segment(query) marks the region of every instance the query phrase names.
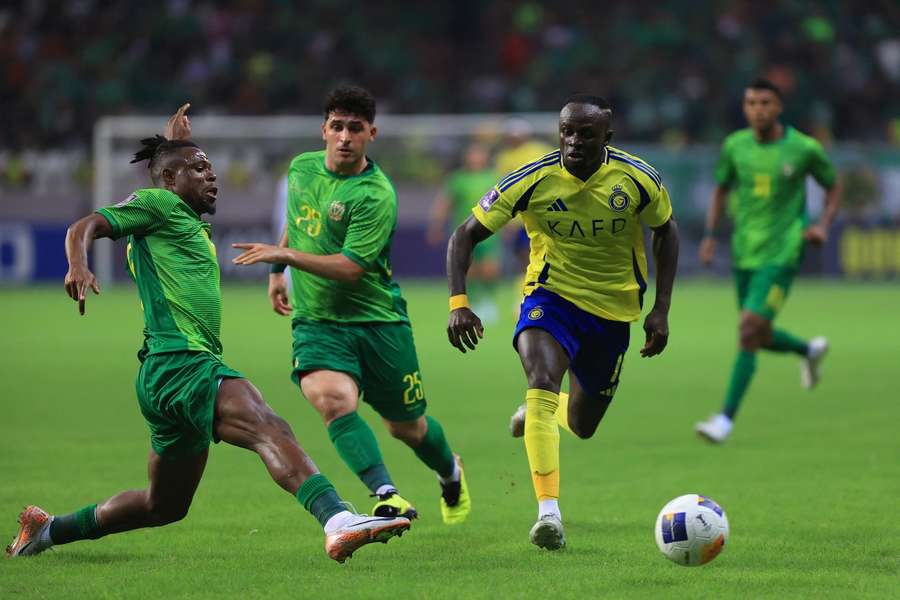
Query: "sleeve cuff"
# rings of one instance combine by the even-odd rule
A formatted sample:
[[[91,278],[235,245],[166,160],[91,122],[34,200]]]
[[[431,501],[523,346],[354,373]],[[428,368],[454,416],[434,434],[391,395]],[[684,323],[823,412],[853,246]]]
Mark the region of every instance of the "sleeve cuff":
[[[100,208],[95,211],[95,214],[98,214],[104,218],[109,223],[112,230],[112,234],[111,239],[116,240],[121,237],[121,229],[119,225],[113,216],[104,208]]]
[[[341,254],[343,255],[364,269],[368,269],[370,265],[370,262],[365,260],[365,259],[352,251],[348,249],[342,249]]]
[[[477,206],[472,209],[472,214],[477,221],[493,233],[496,233],[497,227],[488,221],[486,215],[482,212],[478,210]]]

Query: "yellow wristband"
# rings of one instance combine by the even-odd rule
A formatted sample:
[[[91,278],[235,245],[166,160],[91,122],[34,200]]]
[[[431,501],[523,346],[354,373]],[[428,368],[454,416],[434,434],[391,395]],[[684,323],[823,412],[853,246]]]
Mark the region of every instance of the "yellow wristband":
[[[450,311],[462,308],[469,308],[469,303],[468,298],[466,294],[460,294],[449,297],[449,307]]]

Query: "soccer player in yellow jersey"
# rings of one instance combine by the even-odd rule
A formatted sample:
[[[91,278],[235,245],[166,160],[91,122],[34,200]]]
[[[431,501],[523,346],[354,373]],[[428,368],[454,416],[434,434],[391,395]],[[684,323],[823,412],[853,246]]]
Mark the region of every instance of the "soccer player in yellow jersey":
[[[668,314],[677,263],[679,242],[669,197],[656,171],[640,159],[607,145],[611,137],[611,107],[605,99],[580,93],[569,98],[559,117],[559,149],[510,173],[484,195],[450,239],[447,262],[450,293],[449,342],[461,351],[473,350],[484,332],[480,319],[469,309],[466,297],[466,273],[476,244],[492,235],[517,214],[521,216],[532,243],[520,316],[513,339],[528,380],[522,428],[534,487],[539,504],[538,520],[531,531],[531,542],[550,551],[565,546],[565,540],[559,506],[559,426],[584,439],[591,438],[614,396],[629,340],[629,324],[640,317],[647,277],[642,225],[651,227],[656,268],[656,300],[644,323],[647,340],[640,353],[647,358],[663,352],[668,338]],[[559,393],[566,370],[570,372],[569,394]]]

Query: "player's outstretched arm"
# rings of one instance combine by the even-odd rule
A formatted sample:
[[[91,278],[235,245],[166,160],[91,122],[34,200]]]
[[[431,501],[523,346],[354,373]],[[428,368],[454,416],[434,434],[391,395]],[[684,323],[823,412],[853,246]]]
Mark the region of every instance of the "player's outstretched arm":
[[[233,263],[239,265],[250,265],[258,263],[283,264],[324,278],[341,281],[352,282],[358,281],[366,271],[361,266],[343,254],[317,255],[303,252],[279,246],[257,243],[234,243],[233,247],[245,251],[237,257],[233,259]]]
[[[471,216],[457,228],[449,240],[447,255],[447,268],[450,297],[450,314],[447,331],[449,342],[465,354],[467,348],[474,350],[479,338],[483,337],[484,329],[480,320],[468,306],[466,294],[466,275],[471,264],[475,245],[488,238],[493,233],[476,219]]]
[[[710,205],[706,216],[704,233],[699,250],[699,258],[702,265],[709,266],[713,261],[716,242],[714,237],[716,228],[723,213],[729,189],[721,185],[717,185],[714,190]]]
[[[100,295],[100,288],[96,278],[89,268],[87,258],[90,247],[94,239],[111,236],[113,232],[109,222],[102,216],[98,214],[92,214],[77,221],[68,228],[65,241],[65,249],[69,268],[64,280],[64,284],[67,294],[79,304],[79,311],[80,315],[85,315],[85,307],[86,293],[89,287],[96,294]]]
[[[645,345],[640,351],[642,356],[651,357],[661,353],[666,348],[669,333],[668,326],[668,315],[677,267],[679,248],[679,235],[675,220],[671,219],[661,226],[652,229],[652,243],[656,272],[656,296],[654,306],[646,318],[644,324],[646,339]]]

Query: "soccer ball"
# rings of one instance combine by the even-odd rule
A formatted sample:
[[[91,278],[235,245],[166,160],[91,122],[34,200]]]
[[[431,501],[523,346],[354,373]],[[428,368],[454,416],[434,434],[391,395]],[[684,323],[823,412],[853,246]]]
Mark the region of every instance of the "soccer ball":
[[[674,499],[664,506],[656,519],[655,530],[656,543],[662,553],[670,560],[684,566],[696,566],[705,564],[711,561],[721,552],[729,534],[729,525],[724,510],[713,500],[705,496],[694,494],[687,494]]]

